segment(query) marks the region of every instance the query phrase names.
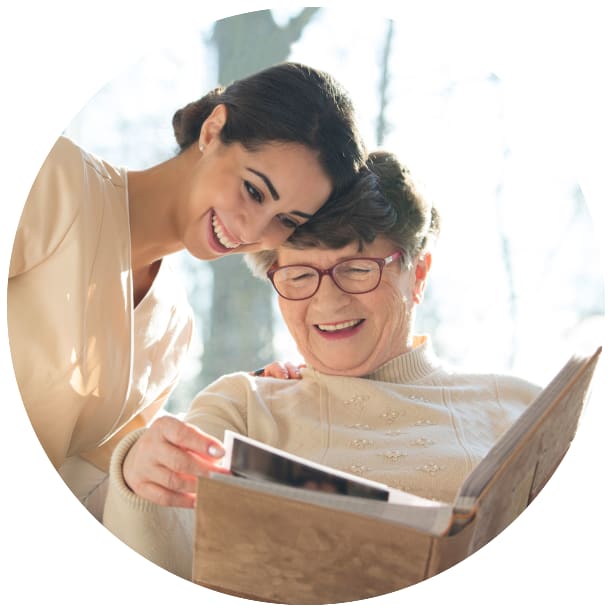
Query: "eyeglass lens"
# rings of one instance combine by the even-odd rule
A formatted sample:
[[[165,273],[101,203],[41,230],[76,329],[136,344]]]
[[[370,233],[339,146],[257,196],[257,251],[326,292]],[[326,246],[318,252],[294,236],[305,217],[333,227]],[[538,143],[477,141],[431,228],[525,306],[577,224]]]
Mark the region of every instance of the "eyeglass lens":
[[[363,293],[373,290],[379,282],[381,274],[381,268],[376,261],[365,259],[351,259],[339,263],[332,267],[329,272],[338,287],[348,293]],[[319,277],[321,273],[316,269],[309,266],[296,265],[284,267],[276,270],[273,276],[273,282],[278,292],[288,299],[304,299],[314,295],[319,285]]]

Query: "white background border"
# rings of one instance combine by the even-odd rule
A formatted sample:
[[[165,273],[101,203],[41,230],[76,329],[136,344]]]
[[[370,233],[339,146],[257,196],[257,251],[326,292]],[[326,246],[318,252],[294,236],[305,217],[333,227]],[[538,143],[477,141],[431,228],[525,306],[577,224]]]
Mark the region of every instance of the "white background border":
[[[58,134],[99,88],[126,66],[159,44],[165,45],[189,23],[195,10],[208,21],[244,11],[298,3],[225,2],[211,8],[209,3],[189,1],[146,3],[111,0],[101,3],[55,0],[51,2],[6,2],[0,10],[0,159],[3,193],[0,251],[3,274],[7,270],[10,247],[20,210],[38,168]],[[209,605],[262,609],[268,605],[232,599],[191,585],[148,563],[113,538],[78,505],[49,464],[33,435],[12,379],[5,326],[3,322],[0,362],[4,410],[0,459],[2,482],[0,569],[0,608],[13,609],[103,610],[136,606],[150,610]],[[439,609],[451,605],[474,610],[579,609],[597,601],[610,601],[608,552],[612,544],[608,525],[610,477],[610,413],[605,386],[610,361],[605,353],[591,401],[571,450],[548,486],[528,511],[490,545],[451,571],[404,591],[376,600],[348,604],[350,609],[375,609],[408,605]],[[534,96],[549,96],[575,154],[578,178],[595,221],[604,260],[607,289],[610,285],[609,208],[612,202],[610,182],[612,132],[610,128],[610,44],[604,3],[588,2],[545,3],[405,2],[378,3],[377,8],[391,17],[415,19],[415,26],[439,27],[420,12],[423,4],[452,32],[460,32],[467,45],[486,27],[487,20],[502,11],[508,22],[505,35],[483,52],[499,53],[504,62],[515,53],[542,54],[556,66],[545,89],[526,65],[523,87],[534,87]],[[323,2],[325,6],[346,5],[346,10],[372,9],[366,2]],[[5,290],[2,286],[0,313],[6,321]]]

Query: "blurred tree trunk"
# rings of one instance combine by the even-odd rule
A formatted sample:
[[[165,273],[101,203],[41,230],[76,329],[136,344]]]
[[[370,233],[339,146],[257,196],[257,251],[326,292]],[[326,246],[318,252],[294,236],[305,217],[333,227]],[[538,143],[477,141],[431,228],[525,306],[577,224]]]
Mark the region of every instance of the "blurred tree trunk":
[[[208,325],[203,329],[204,339],[203,369],[196,384],[201,387],[211,382],[223,374],[239,370],[252,370],[273,360],[273,317],[271,288],[263,281],[253,278],[240,255],[224,257],[212,262],[213,278],[213,293]],[[216,22],[211,39],[218,51],[218,83],[225,85],[269,66],[286,60],[289,56],[292,43],[299,39],[303,30],[319,9],[306,7],[283,27],[276,25],[270,9],[231,17]]]
[[[389,130],[389,127],[386,116],[388,101],[389,73],[389,65],[393,40],[394,28],[394,21],[390,19],[388,22],[387,33],[384,46],[381,64],[381,77],[379,90],[380,96],[380,103],[379,112],[377,120],[376,141],[378,147],[382,147],[386,136]]]

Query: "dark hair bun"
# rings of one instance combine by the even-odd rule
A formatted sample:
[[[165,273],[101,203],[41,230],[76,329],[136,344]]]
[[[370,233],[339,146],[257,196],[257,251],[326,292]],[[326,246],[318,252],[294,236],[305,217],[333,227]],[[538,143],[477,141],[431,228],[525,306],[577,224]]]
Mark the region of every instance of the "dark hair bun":
[[[205,119],[219,103],[219,98],[225,88],[219,87],[208,93],[197,101],[190,103],[175,112],[172,122],[175,138],[180,149],[183,150],[190,146],[199,139],[201,128]]]

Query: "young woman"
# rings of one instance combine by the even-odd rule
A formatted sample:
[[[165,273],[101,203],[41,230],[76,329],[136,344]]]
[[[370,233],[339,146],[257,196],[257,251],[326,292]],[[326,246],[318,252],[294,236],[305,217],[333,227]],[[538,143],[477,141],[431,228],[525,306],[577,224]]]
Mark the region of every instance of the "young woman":
[[[185,249],[199,259],[209,260],[230,254],[274,248],[349,185],[364,162],[363,147],[355,125],[353,105],[344,91],[330,75],[300,64],[286,62],[214,91],[176,112],[172,122],[180,152],[160,165],[141,171],[126,171],[85,152],[66,138],[60,138],[47,158],[31,190],[18,227],[10,265],[8,292],[9,337],[18,386],[34,429],[47,455],[76,495],[100,519],[105,483],[111,449],[128,430],[147,424],[173,390],[191,336],[192,312],[164,256]]]

